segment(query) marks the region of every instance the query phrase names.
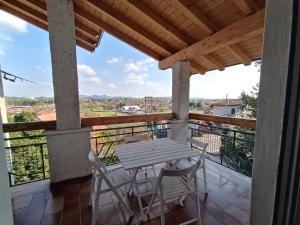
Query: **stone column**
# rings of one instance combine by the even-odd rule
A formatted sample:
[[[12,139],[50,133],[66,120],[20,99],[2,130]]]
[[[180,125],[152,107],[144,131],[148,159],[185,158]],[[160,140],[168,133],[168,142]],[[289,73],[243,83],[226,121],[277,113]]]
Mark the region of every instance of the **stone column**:
[[[171,129],[171,138],[178,141],[182,142],[186,142],[188,128],[189,108],[189,101],[190,79],[190,65],[188,61],[176,61],[172,66],[172,111],[177,115],[177,120],[172,121],[171,124],[172,128]]]
[[[0,217],[1,225],[12,225],[14,224],[13,219],[12,209],[11,198],[9,187],[9,183],[8,172],[6,164],[6,156],[3,136],[2,121],[0,117]]]
[[[56,121],[57,131],[47,132],[47,137],[49,153],[50,171],[50,176],[51,182],[56,182],[72,178],[83,176],[90,174],[90,167],[87,158],[88,151],[90,150],[90,136],[89,129],[81,129],[78,84],[76,53],[75,28],[74,19],[73,4],[73,0],[47,0],[48,21],[48,25],[52,65],[53,82],[54,92],[54,98],[56,110]]]
[[[286,138],[285,135],[283,122],[286,111],[286,94],[290,91],[287,85],[289,78],[290,69],[292,69],[291,64],[299,59],[290,58],[290,52],[291,46],[293,18],[293,1],[278,0],[274,1],[267,1],[266,7],[264,39],[263,54],[263,61],[261,70],[256,129],[256,136],[252,176],[251,210],[250,215],[250,225],[270,225],[274,224],[273,219],[279,215],[274,215],[276,202],[276,193],[278,177],[283,167],[280,166],[280,162],[283,158],[281,151]],[[285,162],[289,160],[284,158]]]
[[[0,108],[1,112],[0,114],[2,119],[2,123],[6,123],[8,122],[7,115],[6,104],[4,94],[3,84],[2,75],[2,71],[0,75]],[[4,146],[8,148],[5,150],[6,154],[6,160],[7,168],[9,172],[12,172],[12,159],[11,150],[9,149],[10,145],[10,141],[8,140],[4,142]],[[4,138],[9,138],[9,133],[5,133],[3,134]],[[14,181],[11,177],[11,182],[13,183]],[[1,70],[1,68],[0,67],[0,72]]]

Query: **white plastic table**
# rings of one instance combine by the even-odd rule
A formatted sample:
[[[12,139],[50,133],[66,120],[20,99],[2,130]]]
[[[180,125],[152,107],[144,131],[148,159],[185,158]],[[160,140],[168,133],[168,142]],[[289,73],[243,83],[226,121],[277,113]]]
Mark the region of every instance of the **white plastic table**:
[[[119,145],[114,149],[123,167],[127,170],[138,169],[142,167],[150,166],[166,162],[170,162],[176,160],[191,158],[196,156],[200,156],[200,152],[192,150],[191,147],[186,144],[180,143],[176,141],[172,140],[168,138],[159,139],[148,141],[144,141],[133,143]]]

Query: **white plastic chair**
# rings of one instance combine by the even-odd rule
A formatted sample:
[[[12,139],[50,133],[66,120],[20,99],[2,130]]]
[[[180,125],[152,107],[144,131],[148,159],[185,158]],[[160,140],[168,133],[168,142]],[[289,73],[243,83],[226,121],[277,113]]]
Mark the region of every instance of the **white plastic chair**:
[[[196,173],[201,163],[200,158],[195,164],[190,167],[183,169],[166,169],[162,168],[159,176],[157,179],[152,181],[152,186],[153,184],[154,190],[149,205],[147,208],[147,215],[150,211],[155,205],[160,205],[161,217],[161,225],[165,225],[164,205],[167,203],[172,202],[178,203],[188,194],[194,193],[196,202],[197,212],[197,216],[190,220],[181,224],[188,224],[193,223],[197,221],[197,225],[201,225],[200,204],[198,190],[198,183]],[[183,177],[188,177],[188,179],[184,179]]]
[[[201,162],[199,168],[203,170],[203,178],[204,182],[205,194],[206,196],[208,194],[207,185],[207,178],[206,169],[205,158],[206,150],[208,146],[208,143],[201,142],[201,141],[190,138],[187,138],[187,142],[193,145],[197,146],[197,148],[201,150],[201,154],[200,158]],[[190,167],[195,164],[198,160],[194,158],[190,158],[192,159],[183,159],[174,163],[173,168],[184,169]]]
[[[125,170],[121,165],[115,167],[111,169],[109,169],[101,163],[100,159],[96,156],[94,152],[91,150],[88,155],[89,160],[93,170],[93,174],[90,199],[92,204],[92,225],[96,224],[97,219],[99,219],[99,200],[102,193],[111,192],[115,195],[128,212],[130,216],[126,224],[130,224],[133,220],[134,214],[126,202],[126,197],[130,186],[134,179],[128,175]]]

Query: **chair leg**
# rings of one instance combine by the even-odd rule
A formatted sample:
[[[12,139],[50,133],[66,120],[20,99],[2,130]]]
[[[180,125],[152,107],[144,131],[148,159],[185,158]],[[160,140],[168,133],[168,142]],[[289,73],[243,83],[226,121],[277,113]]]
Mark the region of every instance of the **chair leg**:
[[[138,202],[141,216],[141,220],[144,220],[144,212],[142,202],[140,193],[139,189],[138,184],[135,184],[136,189],[137,193]]]
[[[209,194],[208,193],[207,184],[207,178],[206,169],[205,160],[203,160],[203,177],[204,181],[205,195]]]
[[[93,174],[92,178],[91,189],[89,201],[89,206],[93,205],[92,204],[92,199],[93,201],[92,197],[92,194],[94,189],[95,181],[95,176],[97,175]]]
[[[92,225],[95,225],[97,220],[97,218],[99,218],[98,212],[99,206],[99,202],[101,191],[101,180],[100,180],[96,189],[96,193],[94,199],[95,203],[94,201],[93,208],[92,221]]]
[[[152,165],[152,168],[154,176],[156,177],[156,174],[154,165]]]
[[[161,213],[160,211],[161,215],[161,225],[165,225],[165,220],[164,207],[163,194],[161,188],[160,189],[160,197],[159,195],[160,203],[160,209]]]
[[[198,183],[197,179],[195,176],[194,180],[196,200],[197,214],[197,225],[201,225],[201,218],[200,203],[199,196]]]

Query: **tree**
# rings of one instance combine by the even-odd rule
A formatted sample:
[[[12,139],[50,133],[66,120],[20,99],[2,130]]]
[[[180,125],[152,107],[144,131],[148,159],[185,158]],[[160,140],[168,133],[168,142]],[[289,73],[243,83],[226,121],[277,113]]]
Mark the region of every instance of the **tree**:
[[[253,85],[252,92],[251,90],[250,94],[246,94],[244,91],[242,92],[240,97],[243,101],[243,106],[242,106],[240,115],[243,117],[248,116],[252,118],[256,118],[257,110],[257,102],[259,90],[259,83],[257,83],[254,87]]]
[[[36,117],[36,113],[34,112],[23,112],[16,114],[14,117],[14,122],[30,122],[34,121]]]
[[[226,162],[228,166],[246,175],[251,177],[252,174],[253,156],[255,137],[255,132],[251,129],[246,128],[238,126],[234,126],[233,129],[228,126],[223,131],[223,135],[221,139],[222,145],[221,144],[222,157]],[[238,115],[240,117],[256,118],[257,110],[257,103],[259,88],[259,82],[252,89],[251,94],[247,94],[243,91],[240,98],[243,100],[243,105],[241,111]]]

